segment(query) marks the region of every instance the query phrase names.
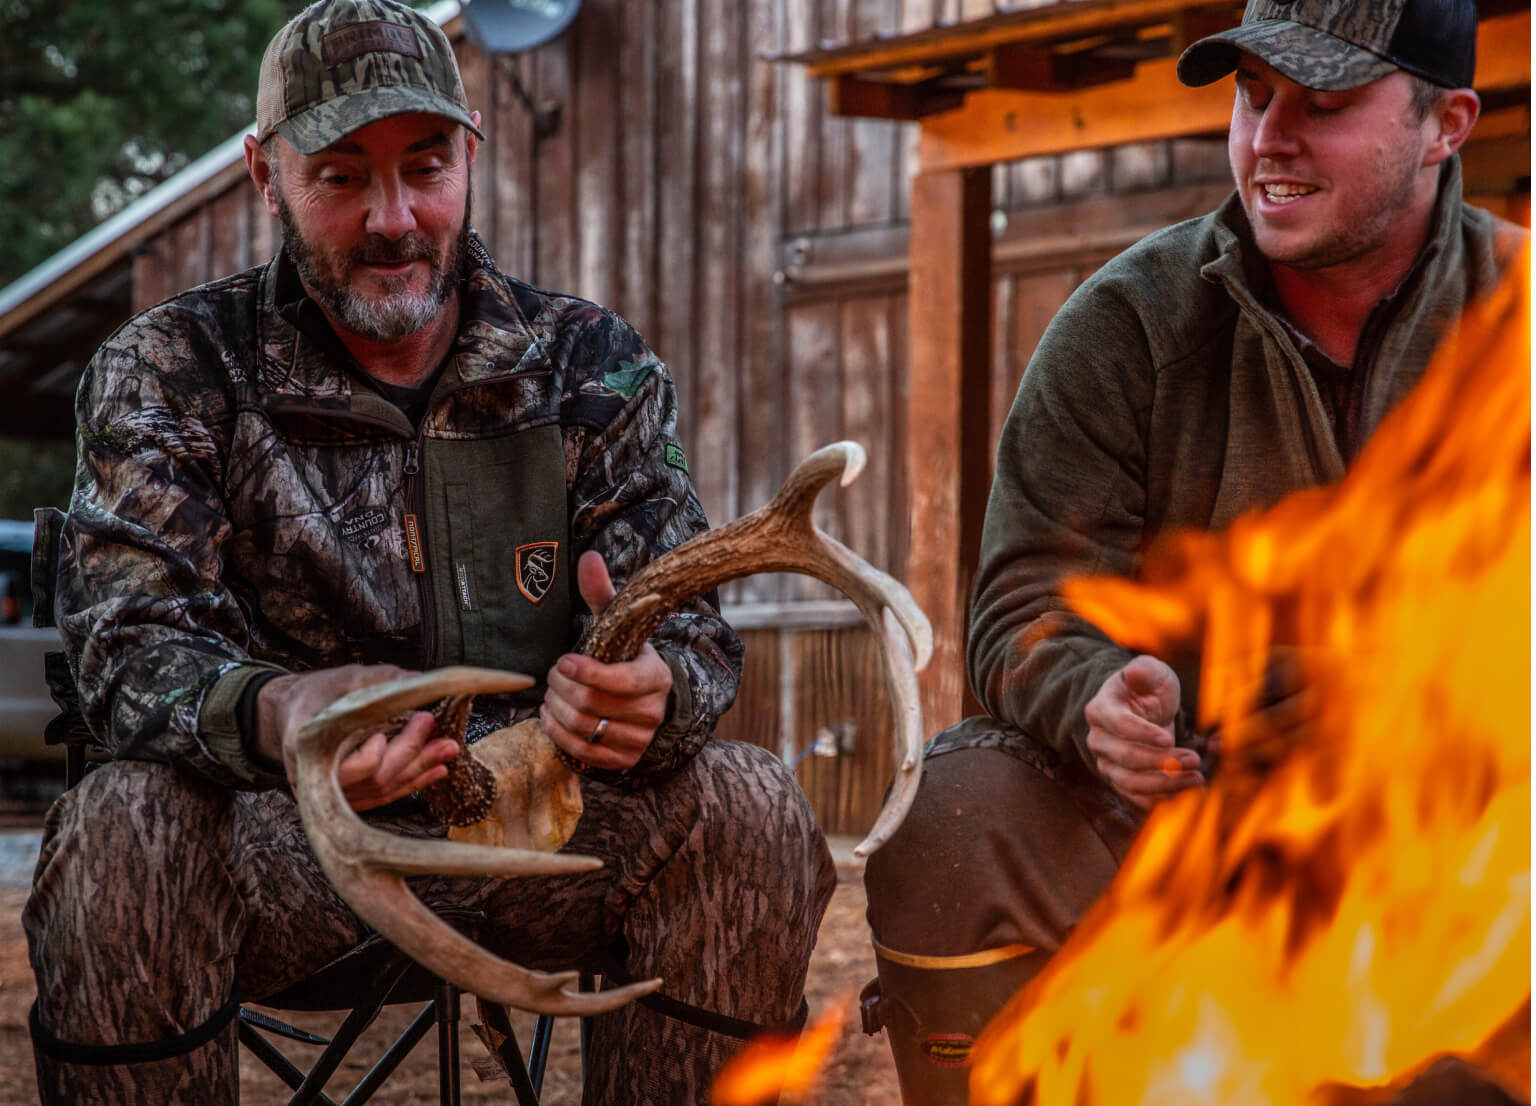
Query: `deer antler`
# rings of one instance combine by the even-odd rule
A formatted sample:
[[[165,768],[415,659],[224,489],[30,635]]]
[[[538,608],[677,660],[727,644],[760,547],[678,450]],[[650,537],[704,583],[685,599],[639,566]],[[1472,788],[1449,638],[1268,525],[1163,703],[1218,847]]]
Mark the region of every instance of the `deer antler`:
[[[581,650],[602,661],[626,660],[638,651],[659,623],[685,601],[727,581],[763,572],[791,572],[813,576],[839,589],[857,605],[880,642],[888,693],[892,701],[898,769],[880,816],[854,852],[861,857],[874,851],[894,833],[910,807],[918,785],[923,729],[916,674],[932,656],[932,634],[928,621],[904,587],[816,528],[810,517],[818,492],[835,478],[846,488],[864,468],[865,452],[856,442],[844,441],[822,447],[799,464],[770,504],[727,525],[701,534],[641,567],[598,617]]]
[[[296,796],[310,844],[336,890],[368,924],[427,968],[459,986],[494,1002],[543,1013],[591,1015],[615,1009],[661,985],[657,979],[593,993],[575,991],[579,972],[547,973],[531,971],[492,954],[436,917],[405,885],[404,876],[430,873],[492,877],[563,874],[597,869],[602,863],[593,857],[404,837],[364,824],[343,796],[335,771],[341,760],[368,735],[388,726],[397,715],[444,697],[522,690],[535,682],[524,675],[457,666],[353,691],[313,718],[298,735]]]
[[[345,800],[335,776],[337,765],[355,746],[403,712],[445,697],[518,690],[533,684],[529,677],[474,668],[449,668],[349,693],[311,721],[299,736],[296,796],[315,853],[336,889],[366,922],[437,974],[490,1001],[546,1013],[593,1014],[611,1010],[661,985],[656,979],[590,994],[568,990],[578,973],[536,973],[494,956],[438,919],[405,886],[403,875],[430,873],[490,876],[556,874],[600,868],[596,858],[450,841],[407,839],[364,824]],[[799,465],[771,504],[724,527],[697,536],[642,567],[601,613],[580,649],[605,663],[632,659],[662,619],[691,598],[729,580],[761,572],[797,572],[824,580],[851,598],[877,633],[894,716],[899,769],[883,810],[856,853],[866,856],[891,836],[910,807],[918,782],[923,732],[916,673],[932,655],[931,628],[907,590],[813,526],[810,515],[818,492],[836,477],[846,487],[862,470],[866,454],[855,442],[840,442],[819,450]]]

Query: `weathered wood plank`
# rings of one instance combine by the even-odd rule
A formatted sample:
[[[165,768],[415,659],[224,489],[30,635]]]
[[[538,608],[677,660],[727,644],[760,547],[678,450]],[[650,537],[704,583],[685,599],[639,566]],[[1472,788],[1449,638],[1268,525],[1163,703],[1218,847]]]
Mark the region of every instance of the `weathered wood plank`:
[[[781,681],[780,672],[779,629],[738,631],[745,647],[745,662],[742,677],[733,707],[721,718],[715,732],[715,737],[748,742],[778,753],[781,729],[779,709]]]
[[[209,278],[217,278],[241,271],[251,265],[251,216],[247,194],[249,186],[237,185],[210,203]]]
[[[656,9],[657,75],[657,159],[659,182],[656,251],[659,300],[654,344],[671,369],[679,391],[684,443],[691,455],[697,453],[700,438],[696,427],[698,349],[696,327],[699,291],[696,268],[696,210],[698,183],[698,0],[663,0]]]
[[[783,88],[781,125],[783,136],[784,168],[782,180],[785,195],[783,232],[786,236],[812,232],[818,229],[821,146],[823,91],[819,83],[796,67],[788,71]],[[815,0],[783,0],[785,15],[783,34],[786,50],[808,49],[816,43],[818,32],[818,5]]]
[[[512,276],[535,283],[540,279],[535,260],[538,238],[537,176],[534,166],[539,150],[531,115],[514,90],[514,77],[521,81],[526,91],[533,81],[535,58],[529,55],[498,58],[493,74],[495,116],[486,132],[489,140],[486,152],[491,158],[487,206],[495,208],[491,242],[492,251],[499,265]]]
[[[893,571],[889,546],[889,517],[893,509],[891,471],[894,454],[890,446],[892,394],[888,296],[852,298],[841,303],[840,318],[842,436],[858,442],[865,448],[868,460],[864,471],[853,484],[837,493],[842,499],[843,542],[870,563],[887,572]]]
[[[787,339],[786,386],[786,443],[791,464],[843,436],[840,415],[841,376],[839,310],[836,301],[796,306],[786,312],[785,323]],[[842,499],[844,490],[834,487],[826,488],[818,499],[812,517],[816,525],[839,539],[843,536]],[[832,588],[810,578],[796,575],[785,580],[785,598],[802,599],[827,599],[837,594]]]
[[[453,44],[470,110],[481,112],[480,130],[489,138],[494,139],[495,96],[496,88],[492,59],[466,37]],[[494,169],[498,153],[493,143],[479,145],[471,173],[473,222],[487,246],[494,249],[496,224],[498,209],[494,195]]]
[[[698,351],[692,420],[696,429],[694,479],[707,513],[722,520],[741,514],[737,485],[740,451],[737,416],[739,405],[739,363],[742,302],[741,239],[741,160],[743,155],[745,32],[739,0],[701,0],[699,15],[700,34],[699,203],[696,214],[699,246],[697,315]]]
[[[913,182],[910,281],[911,302],[922,309],[909,313],[906,465],[910,481],[911,543],[905,575],[908,586],[934,626],[934,658],[920,680],[925,718],[932,731],[960,720],[967,704],[963,657],[967,595],[978,554],[980,528],[988,486],[990,411],[990,171],[953,169],[920,174]]]
[[[738,504],[741,511],[753,510],[769,501],[783,481],[788,460],[780,449],[760,448],[760,444],[783,442],[785,419],[783,396],[784,367],[780,296],[773,277],[778,268],[779,229],[783,226],[783,152],[780,121],[782,90],[787,83],[804,80],[804,75],[756,59],[781,41],[783,5],[761,1],[748,5],[746,34],[748,64],[743,151],[742,220],[743,310],[737,421],[741,444],[737,457]],[[744,580],[732,593],[741,602],[773,601],[779,597],[778,579],[769,575]]]
[[[614,307],[651,341],[657,337],[659,300],[662,293],[657,278],[657,231],[656,212],[660,175],[657,160],[657,55],[660,48],[656,27],[656,5],[667,0],[626,0],[619,8],[620,31],[617,63],[620,124],[618,174],[621,250],[616,266]]]
[[[573,289],[579,295],[605,305],[614,306],[617,264],[621,251],[621,196],[618,175],[620,137],[618,127],[622,98],[617,61],[622,52],[619,21],[620,0],[587,0],[573,28],[575,41],[572,51],[574,70],[569,107],[572,116],[570,131],[574,162]]]
[[[536,137],[531,167],[535,180],[534,245],[532,259],[535,284],[555,291],[579,294],[576,250],[579,224],[583,216],[576,203],[575,184],[578,156],[574,99],[576,35],[566,33],[533,54],[535,80],[532,95],[537,106],[547,102],[562,105],[558,129],[541,139]]]
[[[173,259],[172,294],[191,288],[210,279],[211,208],[204,206],[185,219],[172,230],[170,248]]]

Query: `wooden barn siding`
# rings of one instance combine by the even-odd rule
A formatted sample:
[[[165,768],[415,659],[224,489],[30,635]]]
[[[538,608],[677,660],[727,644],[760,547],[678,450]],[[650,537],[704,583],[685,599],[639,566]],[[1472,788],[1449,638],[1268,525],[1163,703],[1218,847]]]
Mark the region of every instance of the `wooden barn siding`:
[[[595,298],[624,314],[668,362],[679,390],[682,434],[706,511],[718,523],[766,503],[792,465],[816,447],[847,436],[866,445],[869,464],[853,486],[824,491],[816,521],[879,567],[900,575],[906,560],[906,474],[892,465],[904,453],[907,299],[901,280],[876,289],[788,289],[775,279],[797,241],[816,247],[864,230],[903,227],[916,127],[826,117],[821,92],[799,70],[756,61],[763,52],[959,17],[958,5],[894,0],[589,0],[570,34],[531,55],[493,61],[460,46],[468,98],[482,113],[487,138],[475,167],[475,221],[505,269],[534,283]],[[720,730],[791,756],[824,727],[853,721],[853,753],[836,759],[806,758],[797,772],[829,832],[861,833],[872,823],[891,766],[888,709],[872,636],[861,627],[744,630],[750,655],[737,705]],[[1163,187],[1225,173],[1220,143],[1185,141],[1022,161],[996,168],[993,191],[998,208],[1027,210],[1125,190]],[[243,180],[142,249],[134,264],[136,309],[271,256],[279,231],[253,188]],[[1052,270],[998,268],[994,386],[1000,419],[1036,340],[1052,313],[1090,269],[1080,261]],[[728,603],[830,599],[831,588],[803,577],[760,577],[725,589]],[[512,88],[514,70],[537,105],[560,104],[559,127],[540,138]]]

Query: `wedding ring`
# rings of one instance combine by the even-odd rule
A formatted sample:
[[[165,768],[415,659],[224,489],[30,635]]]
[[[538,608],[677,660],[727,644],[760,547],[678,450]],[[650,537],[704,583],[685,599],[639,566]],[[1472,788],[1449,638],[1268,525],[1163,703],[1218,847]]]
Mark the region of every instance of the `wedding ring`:
[[[597,744],[601,742],[607,731],[609,724],[608,718],[600,718],[592,733],[586,739],[589,744]]]

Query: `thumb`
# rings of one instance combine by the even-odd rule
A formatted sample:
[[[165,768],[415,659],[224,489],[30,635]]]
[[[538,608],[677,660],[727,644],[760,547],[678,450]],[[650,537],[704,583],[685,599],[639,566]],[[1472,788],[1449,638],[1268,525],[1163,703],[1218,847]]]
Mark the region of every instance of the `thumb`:
[[[1121,671],[1134,710],[1156,725],[1166,725],[1173,721],[1179,704],[1181,687],[1178,676],[1170,666],[1158,658],[1144,654],[1136,657]]]
[[[577,564],[577,582],[580,595],[595,616],[601,612],[613,598],[616,592],[601,554],[590,550],[581,555]]]

